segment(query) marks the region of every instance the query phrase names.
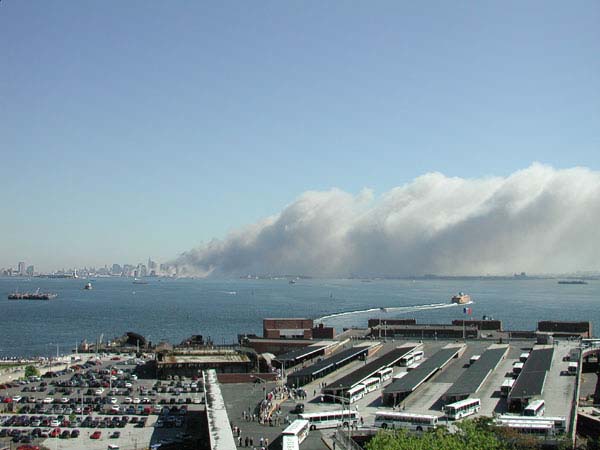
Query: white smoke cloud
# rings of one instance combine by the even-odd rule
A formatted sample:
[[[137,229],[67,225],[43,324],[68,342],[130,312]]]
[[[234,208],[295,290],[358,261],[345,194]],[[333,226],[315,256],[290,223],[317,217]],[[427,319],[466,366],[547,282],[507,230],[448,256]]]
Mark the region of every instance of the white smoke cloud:
[[[376,275],[469,274],[505,274],[517,271],[538,272],[565,272],[585,269],[600,270],[600,173],[584,168],[557,170],[538,163],[509,176],[474,179],[447,177],[439,173],[428,173],[377,198],[367,189],[355,196],[337,189],[320,192],[310,191],[303,194],[280,213],[181,255],[176,261],[177,265],[196,275],[299,274],[318,276]]]

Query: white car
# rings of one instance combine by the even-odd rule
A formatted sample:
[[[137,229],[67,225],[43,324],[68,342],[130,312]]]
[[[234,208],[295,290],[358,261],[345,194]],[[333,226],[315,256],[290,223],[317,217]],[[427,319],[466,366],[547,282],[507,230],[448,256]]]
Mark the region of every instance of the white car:
[[[132,383],[128,382],[126,382],[125,385],[126,388],[132,388]]]
[[[134,397],[132,402],[135,404],[139,404],[141,401],[140,399],[136,397],[135,399]]]
[[[112,405],[111,408],[111,410],[115,412],[119,412],[120,410],[120,409],[119,405]]]
[[[95,394],[98,395],[102,395],[104,393],[104,389],[102,388],[98,388],[100,389],[96,389]]]
[[[117,398],[113,397],[110,398],[110,403],[114,405],[117,404],[118,400],[117,402]]]
[[[49,397],[47,397],[43,399],[43,403],[46,404],[52,404],[53,402],[53,398]]]
[[[69,401],[70,399],[66,397],[62,397],[64,398],[61,398],[61,403],[69,403]]]
[[[50,426],[53,427],[59,427],[60,425],[60,421],[56,420],[52,420],[50,423]]]
[[[13,396],[12,400],[14,401],[12,402],[17,402],[21,401],[22,397],[18,395],[14,395],[16,396]]]
[[[132,399],[128,397],[123,400],[123,402],[126,404],[128,404],[132,403]]]

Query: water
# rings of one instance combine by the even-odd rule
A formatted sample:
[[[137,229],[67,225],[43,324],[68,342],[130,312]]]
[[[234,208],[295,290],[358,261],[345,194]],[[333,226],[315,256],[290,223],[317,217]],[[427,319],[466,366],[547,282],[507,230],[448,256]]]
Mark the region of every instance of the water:
[[[389,280],[366,282],[355,280],[300,280],[293,286],[285,280],[152,280],[147,285],[133,285],[131,279],[96,279],[90,292],[82,289],[86,281],[67,279],[24,279],[0,278],[0,356],[27,356],[56,354],[56,344],[60,353],[69,353],[83,338],[93,343],[102,333],[105,340],[132,331],[139,332],[154,342],[165,340],[176,343],[193,334],[211,337],[215,343],[230,343],[237,340],[238,333],[262,334],[262,319],[266,317],[297,317],[324,318],[324,323],[339,329],[350,326],[366,326],[368,318],[416,317],[419,322],[449,323],[453,319],[464,317],[462,307],[449,305],[450,297],[458,291],[468,292],[474,301],[472,318],[481,318],[483,314],[503,320],[505,329],[534,329],[538,320],[591,320],[596,328],[600,326],[600,282],[591,282],[587,285],[558,285],[556,280]],[[7,294],[15,290],[31,291],[38,288],[60,295],[52,301],[8,301]]]

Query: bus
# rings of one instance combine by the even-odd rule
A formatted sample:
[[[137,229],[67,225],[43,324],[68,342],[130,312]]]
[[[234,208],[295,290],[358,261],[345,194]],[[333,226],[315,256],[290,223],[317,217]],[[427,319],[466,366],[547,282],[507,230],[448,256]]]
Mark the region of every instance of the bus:
[[[365,393],[368,393],[378,389],[380,386],[380,382],[381,384],[380,378],[376,377],[371,377],[373,378],[369,378],[362,382],[362,385],[363,383],[365,389]]]
[[[508,396],[511,390],[514,385],[516,380],[512,378],[504,380],[501,386],[501,396],[505,397],[509,397]]]
[[[469,415],[477,413],[481,407],[481,403],[480,399],[474,398],[472,399],[468,398],[445,406],[444,411],[447,417],[452,420],[457,420]]]
[[[393,377],[393,368],[390,367],[379,370],[376,375],[379,376],[380,380],[381,383]]]
[[[471,356],[471,357],[469,361],[470,366],[471,365],[477,361],[481,358],[481,355],[475,355]]]
[[[506,422],[513,421],[511,422],[530,423],[544,423],[548,422],[552,424],[552,430],[553,434],[566,433],[567,423],[566,417],[562,416],[555,416],[551,417],[545,416],[519,416],[511,415],[505,414],[507,415],[499,415],[495,422]]]
[[[405,356],[404,356],[400,359],[399,364],[401,366],[407,367],[418,361],[420,361],[424,356],[424,352],[419,350],[420,351],[414,351]]]
[[[568,366],[568,371],[567,371],[569,375],[576,375],[577,373],[578,367],[578,363],[576,362],[570,362]]]
[[[545,421],[536,422],[524,420],[517,418],[513,418],[496,421],[496,426],[505,427],[509,428],[521,434],[529,434],[546,438],[554,436],[556,433],[552,421],[545,420]]]
[[[530,354],[529,352],[525,352],[521,354],[520,353],[519,361],[523,363],[529,358]]]
[[[418,431],[423,431],[435,429],[438,423],[438,416],[400,412],[376,412],[374,424],[378,427],[385,429],[390,428],[403,428]]]
[[[518,362],[513,364],[513,373],[516,374],[520,374],[523,368],[524,364],[525,363]]]
[[[345,392],[344,396],[346,399],[347,403],[351,404],[363,398],[366,392],[365,390],[365,386],[363,384],[359,384]]]
[[[292,448],[297,448],[305,440],[309,433],[310,424],[308,420],[302,419],[297,419],[292,422],[282,433],[283,441],[283,449]]]
[[[535,400],[528,404],[525,408],[523,414],[525,416],[542,416],[544,413],[545,408],[545,404],[544,400]]]
[[[299,415],[300,419],[306,420],[310,423],[309,428],[311,430],[326,428],[335,428],[339,426],[347,427],[352,425],[357,426],[360,418],[358,411],[352,410],[339,410],[337,411],[333,411],[310,413],[304,413]]]

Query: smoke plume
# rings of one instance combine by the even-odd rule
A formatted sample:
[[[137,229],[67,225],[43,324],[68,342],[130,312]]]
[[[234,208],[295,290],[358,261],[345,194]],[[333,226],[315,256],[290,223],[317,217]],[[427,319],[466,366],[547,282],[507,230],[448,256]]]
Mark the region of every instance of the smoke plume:
[[[355,195],[336,189],[306,192],[276,215],[234,232],[223,239],[217,239],[181,255],[175,262],[186,274],[226,276],[248,274],[298,274],[327,277],[357,275],[362,276],[389,275],[410,276],[430,273],[456,275],[481,274],[507,274],[517,271],[552,273],[600,269],[600,173],[584,168],[558,170],[539,164],[535,164],[510,176],[472,179],[445,176],[440,173],[428,173],[377,197],[367,189]]]

